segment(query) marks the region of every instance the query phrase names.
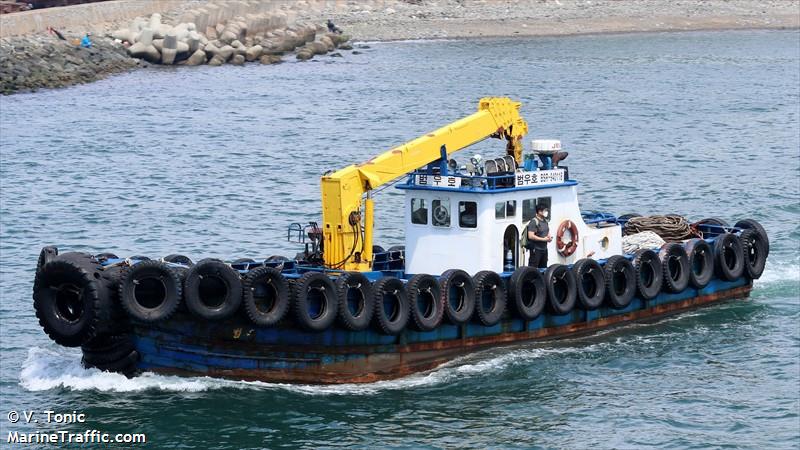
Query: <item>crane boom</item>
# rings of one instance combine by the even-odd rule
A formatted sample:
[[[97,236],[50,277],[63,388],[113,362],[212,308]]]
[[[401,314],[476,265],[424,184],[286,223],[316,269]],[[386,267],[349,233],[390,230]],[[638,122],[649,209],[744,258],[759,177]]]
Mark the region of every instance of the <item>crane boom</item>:
[[[507,152],[515,158],[518,164],[522,163],[522,139],[527,132],[527,124],[519,113],[520,103],[504,97],[487,97],[479,100],[478,111],[432,132],[389,150],[363,163],[349,166],[322,177],[321,183],[323,216],[322,230],[324,263],[326,267],[351,271],[370,271],[372,263],[372,236],[374,204],[370,196],[370,191],[441,158],[443,145],[448,156],[488,137],[505,138],[507,142]],[[362,204],[364,211],[362,221]]]

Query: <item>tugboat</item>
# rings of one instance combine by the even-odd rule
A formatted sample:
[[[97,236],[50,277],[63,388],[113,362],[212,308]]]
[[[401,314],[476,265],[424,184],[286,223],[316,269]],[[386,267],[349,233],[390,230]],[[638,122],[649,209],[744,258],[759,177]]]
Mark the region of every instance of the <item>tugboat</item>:
[[[653,319],[728,299],[745,299],[763,270],[769,249],[768,235],[759,223],[747,218],[732,226],[717,218],[684,224],[683,235],[674,235],[676,217],[641,217],[581,211],[577,198],[577,184],[563,163],[567,155],[558,140],[533,140],[529,152],[522,148],[529,127],[519,113],[520,103],[507,98],[482,98],[475,113],[363,162],[322,176],[322,222],[290,225],[286,236],[304,249],[293,258],[276,256],[227,262],[217,259],[192,260],[176,253],[156,260],[141,256],[119,257],[113,254],[60,253],[55,247],[42,248],[33,287],[34,309],[44,331],[59,345],[82,348],[84,366],[133,376],[142,372],[308,384],[361,383],[392,379],[437,367],[459,355],[505,344],[573,336],[644,319]],[[405,245],[385,249],[373,244],[374,192],[393,184],[404,192]],[[539,205],[547,207],[555,237],[548,244],[547,268],[526,266],[527,227]],[[487,138],[505,140],[505,149],[496,158],[475,156],[460,164],[452,154]]]

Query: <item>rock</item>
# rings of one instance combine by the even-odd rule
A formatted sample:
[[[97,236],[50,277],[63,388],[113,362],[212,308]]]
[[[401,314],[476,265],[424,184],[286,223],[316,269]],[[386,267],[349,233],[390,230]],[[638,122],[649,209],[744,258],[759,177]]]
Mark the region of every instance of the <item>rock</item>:
[[[113,38],[125,42],[134,42],[138,32],[135,32],[127,28],[121,29],[113,32],[112,35]]]
[[[319,55],[320,55],[324,54],[328,52],[328,46],[323,43],[319,41],[315,41],[309,44],[313,50],[314,54]]]
[[[237,40],[238,36],[237,34],[230,30],[226,30],[221,34],[220,35],[219,40],[220,40],[225,43],[229,44],[233,42],[235,40]]]
[[[153,39],[152,41],[152,45],[160,52],[161,52],[163,48],[163,44],[164,40],[162,39]]]
[[[179,42],[181,41],[177,42],[177,48],[176,46],[177,53],[189,53],[190,51],[190,45],[185,42]]]
[[[257,59],[261,56],[263,51],[263,47],[260,45],[256,45],[251,47],[246,50],[245,57],[247,61],[253,61]]]
[[[224,60],[224,61],[228,61],[234,53],[234,48],[229,45],[225,45],[218,50],[217,55],[221,56]]]
[[[193,53],[199,49],[202,48],[202,43],[199,39],[195,39],[191,37],[189,37],[186,42],[189,48],[189,52]]]
[[[331,57],[342,57],[342,54],[338,52],[334,52],[336,53],[332,53],[327,56]]]
[[[206,56],[210,58],[219,53],[219,48],[212,43],[210,42],[204,46],[203,51],[208,55]]]
[[[208,61],[208,65],[211,66],[219,66],[223,65],[226,61],[221,55],[217,54],[216,54]]]
[[[296,59],[297,59],[302,61],[309,60],[314,56],[313,52],[312,52],[305,49],[300,51],[296,54]]]
[[[245,62],[245,57],[242,55],[237,54],[233,56],[231,60],[231,64],[236,65],[243,65]]]
[[[149,23],[149,28],[153,30],[157,29],[161,24],[161,14],[157,13],[153,13],[150,18]]]
[[[353,46],[351,44],[347,43],[342,43],[344,44],[340,44],[338,48],[342,50],[352,50],[353,48]]]
[[[177,50],[172,48],[163,48],[161,56],[161,63],[166,65],[170,65],[174,64],[176,55],[177,55]]]
[[[352,53],[354,55],[358,55],[363,53],[356,50],[355,49]]]
[[[280,56],[274,55],[262,55],[259,60],[261,64],[274,64],[282,62],[282,60]]]
[[[328,36],[324,36],[320,38],[319,42],[325,45],[327,49],[327,51],[332,51],[335,47],[333,40],[331,40]]]
[[[135,39],[136,43],[141,43],[146,46],[151,45],[153,40],[153,30],[148,28],[144,28]]]
[[[177,35],[170,32],[164,37],[163,46],[166,49],[177,49],[177,45],[178,41]]]
[[[192,66],[201,65],[206,62],[206,53],[202,50],[197,49],[187,60],[186,65]]]
[[[156,63],[160,61],[161,55],[157,49],[151,44],[147,45],[141,42],[137,42],[129,47],[128,51],[130,55],[136,58],[144,59],[149,62]]]

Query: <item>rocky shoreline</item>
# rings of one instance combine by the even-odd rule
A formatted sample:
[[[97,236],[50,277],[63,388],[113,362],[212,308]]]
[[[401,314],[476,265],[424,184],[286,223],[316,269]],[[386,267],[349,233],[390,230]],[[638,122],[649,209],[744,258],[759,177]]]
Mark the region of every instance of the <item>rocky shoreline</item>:
[[[668,0],[518,0],[514,1],[470,0],[376,0],[364,2],[329,2],[322,0],[266,3],[255,0],[218,0],[204,2],[199,1],[180,3],[181,9],[164,12],[165,22],[159,13],[137,18],[129,23],[92,24],[93,28],[101,27],[105,31],[94,36],[92,48],[83,48],[77,43],[82,33],[64,29],[65,41],[47,33],[0,38],[0,93],[5,94],[66,86],[94,81],[108,75],[154,64],[176,65],[275,64],[291,57],[303,61],[339,49],[351,49],[347,35],[328,33],[323,23],[329,18],[359,41],[374,41],[418,39],[571,35],[575,34],[751,28],[800,28],[800,3],[779,0],[676,1]]]

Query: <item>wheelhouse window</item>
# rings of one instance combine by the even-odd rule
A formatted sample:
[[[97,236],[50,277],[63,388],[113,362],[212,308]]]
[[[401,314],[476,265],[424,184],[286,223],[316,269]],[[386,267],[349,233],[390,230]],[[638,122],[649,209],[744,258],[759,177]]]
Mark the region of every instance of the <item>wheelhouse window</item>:
[[[522,210],[523,222],[527,222],[531,220],[535,216],[536,212],[536,207],[541,204],[550,210],[551,201],[551,197],[540,197],[542,198],[529,199],[523,200]]]
[[[428,210],[426,206],[426,202],[424,199],[412,198],[411,201],[411,222],[414,224],[419,224],[426,225],[428,222]]]
[[[506,202],[497,202],[495,205],[495,218],[498,219],[504,219],[506,216]]]
[[[436,199],[431,202],[432,214],[432,225],[439,227],[450,227],[450,203],[449,199]]]
[[[527,199],[523,200],[522,205],[522,216],[523,222],[528,222],[535,216],[535,212],[536,200],[535,198],[531,199]]]
[[[540,197],[542,198],[538,198],[536,204],[539,205],[544,205],[549,211],[551,204],[551,198],[549,197]]]
[[[463,228],[477,228],[477,206],[476,202],[463,202],[459,202],[459,226]]]
[[[501,202],[497,202],[495,206],[495,219],[513,218],[516,214],[516,200],[511,200],[509,201]]]

